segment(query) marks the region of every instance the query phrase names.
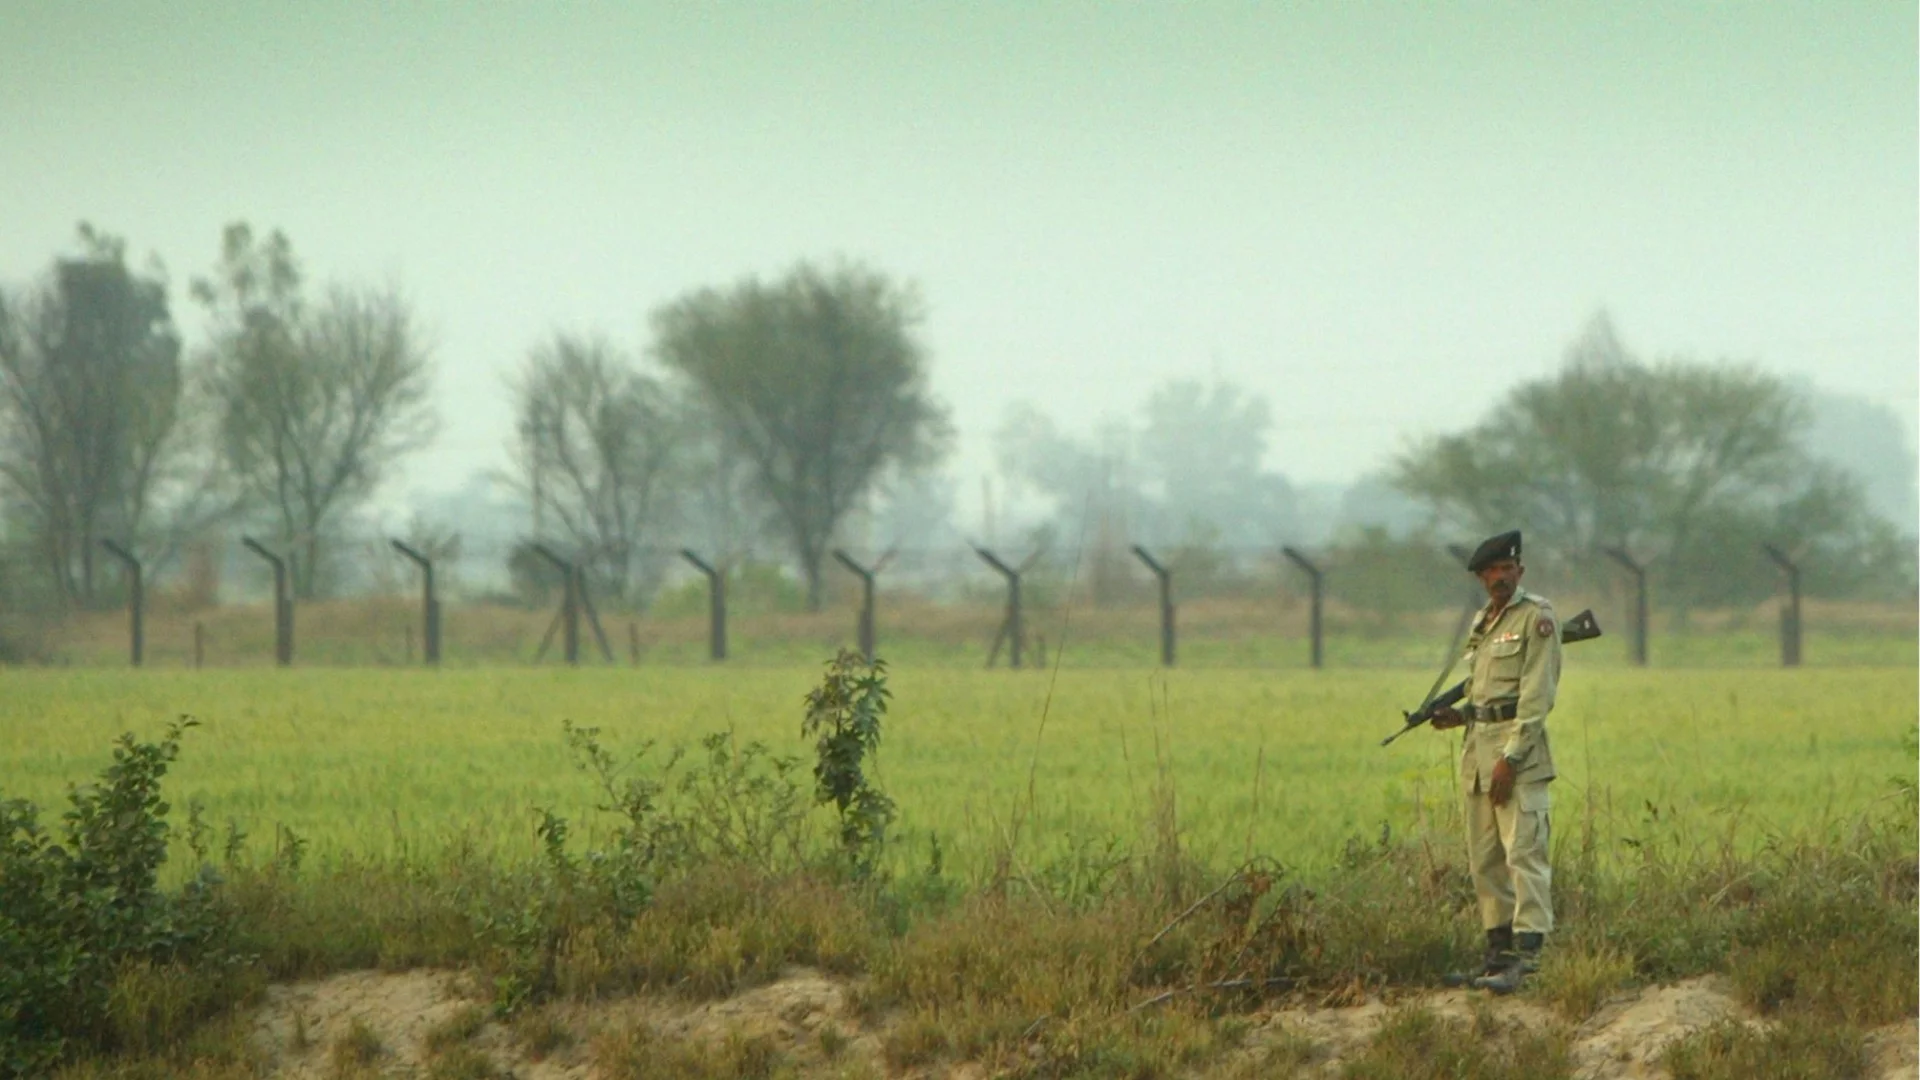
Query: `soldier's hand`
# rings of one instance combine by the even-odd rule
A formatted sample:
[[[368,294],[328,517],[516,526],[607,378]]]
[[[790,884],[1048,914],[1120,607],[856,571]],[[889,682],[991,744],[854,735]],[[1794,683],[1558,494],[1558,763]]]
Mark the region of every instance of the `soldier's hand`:
[[[1515,781],[1514,770],[1505,757],[1498,760],[1493,769],[1488,794],[1495,807],[1503,807],[1511,798]]]
[[[1463,726],[1466,722],[1464,716],[1453,707],[1449,705],[1439,705],[1432,710],[1431,723],[1436,730],[1445,730]]]

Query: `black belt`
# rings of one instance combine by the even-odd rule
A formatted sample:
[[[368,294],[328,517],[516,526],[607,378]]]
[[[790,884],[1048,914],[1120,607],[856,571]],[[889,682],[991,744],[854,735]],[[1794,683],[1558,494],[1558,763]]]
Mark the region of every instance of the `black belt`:
[[[1481,722],[1501,721],[1514,719],[1517,715],[1517,702],[1505,702],[1488,705],[1470,706],[1470,719]]]

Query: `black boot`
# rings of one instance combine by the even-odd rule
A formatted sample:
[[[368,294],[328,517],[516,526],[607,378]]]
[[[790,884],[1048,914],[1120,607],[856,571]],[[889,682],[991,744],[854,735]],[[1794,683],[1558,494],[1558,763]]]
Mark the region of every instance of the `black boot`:
[[[1515,936],[1516,951],[1510,954],[1512,960],[1499,971],[1474,980],[1474,986],[1502,995],[1511,993],[1520,988],[1525,977],[1539,971],[1539,956],[1544,940],[1544,934],[1535,932],[1523,932]]]
[[[1477,980],[1494,975],[1502,970],[1513,955],[1514,937],[1511,925],[1492,928],[1486,931],[1486,944],[1481,968],[1476,971],[1461,971],[1449,972],[1443,975],[1443,984],[1450,987],[1459,987],[1477,984]]]

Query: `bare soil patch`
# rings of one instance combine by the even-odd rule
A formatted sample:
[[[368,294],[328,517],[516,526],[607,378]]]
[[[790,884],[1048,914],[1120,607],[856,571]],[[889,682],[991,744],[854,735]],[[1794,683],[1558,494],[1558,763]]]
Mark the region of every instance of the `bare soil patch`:
[[[994,1073],[971,1061],[902,1073],[887,1069],[880,1050],[886,1022],[863,1023],[848,1006],[849,985],[807,968],[793,968],[777,981],[725,1000],[695,1004],[651,995],[597,1003],[560,1003],[541,1011],[538,1026],[564,1037],[531,1047],[527,1034],[490,1017],[456,1038],[449,1035],[484,999],[469,977],[445,971],[358,972],[273,988],[255,1016],[253,1039],[280,1078],[323,1080],[341,1075],[337,1046],[370,1033],[380,1048],[366,1075],[423,1076],[455,1044],[463,1053],[485,1055],[497,1075],[536,1080],[595,1080],[594,1042],[643,1024],[657,1037],[720,1047],[730,1040],[757,1039],[777,1049],[793,1072],[804,1077],[870,1076],[986,1078]],[[1467,989],[1398,994],[1340,1008],[1282,1002],[1252,1015],[1244,1049],[1220,1069],[1245,1071],[1285,1048],[1293,1068],[1334,1077],[1397,1009],[1413,1006],[1500,1033],[1564,1025],[1551,1011],[1526,997],[1494,998]],[[1762,1024],[1739,1006],[1722,978],[1711,976],[1621,994],[1571,1031],[1574,1060],[1582,1080],[1635,1080],[1665,1077],[1657,1059],[1671,1041],[1727,1017]],[[1873,1032],[1874,1080],[1920,1077],[1920,1021],[1911,1019]]]

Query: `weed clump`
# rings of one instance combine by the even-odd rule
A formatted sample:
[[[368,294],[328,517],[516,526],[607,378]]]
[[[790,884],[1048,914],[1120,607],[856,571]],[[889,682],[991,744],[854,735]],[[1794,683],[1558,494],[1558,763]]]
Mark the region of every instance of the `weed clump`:
[[[387,1051],[377,1032],[359,1018],[355,1018],[346,1030],[335,1039],[329,1050],[329,1062],[336,1077],[356,1077],[370,1074],[373,1067]]]
[[[1403,1009],[1389,1017],[1361,1055],[1345,1065],[1340,1074],[1344,1080],[1554,1080],[1573,1076],[1573,1064],[1566,1034],[1558,1030],[1494,1033],[1481,1021],[1471,1024],[1448,1020],[1422,1008]]]
[[[1781,1080],[1855,1080],[1866,1075],[1870,1062],[1865,1040],[1857,1029],[1844,1025],[1837,1026],[1807,1018],[1795,1018],[1761,1029],[1733,1020],[1722,1021],[1675,1041],[1665,1050],[1661,1062],[1675,1080],[1742,1080],[1759,1075]]]
[[[791,1060],[769,1037],[733,1035],[713,1043],[667,1032],[648,1024],[639,1023],[599,1036],[592,1048],[592,1063],[601,1074],[639,1080],[766,1080],[791,1073]]]

